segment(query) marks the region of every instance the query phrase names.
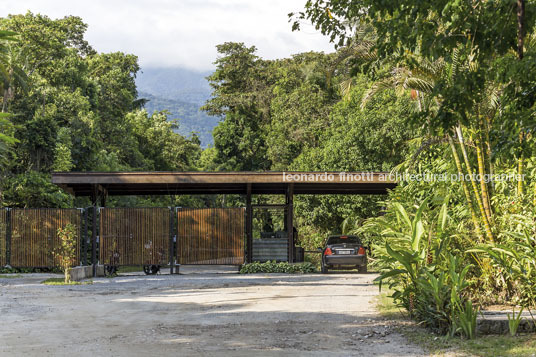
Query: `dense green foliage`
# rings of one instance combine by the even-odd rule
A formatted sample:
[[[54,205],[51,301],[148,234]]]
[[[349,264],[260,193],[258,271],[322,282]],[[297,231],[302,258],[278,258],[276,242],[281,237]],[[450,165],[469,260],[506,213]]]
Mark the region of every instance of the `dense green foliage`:
[[[390,170],[403,160],[407,151],[407,141],[412,138],[413,130],[406,122],[413,109],[409,97],[398,98],[393,91],[384,93],[368,103],[366,110],[361,110],[361,102],[365,91],[373,82],[366,74],[360,73],[361,58],[346,49],[334,54],[303,53],[288,59],[268,61],[257,57],[255,47],[248,47],[240,43],[227,43],[217,47],[221,55],[216,62],[217,70],[208,78],[215,92],[204,108],[210,114],[222,116],[222,120],[214,131],[214,147],[203,152],[200,168],[214,170],[272,170],[276,171],[323,170],[357,171],[362,170]],[[366,217],[376,214],[379,208],[375,203],[379,197],[307,196],[297,197],[295,203],[301,243],[308,249],[315,249],[329,233],[338,231],[344,219],[349,216]],[[340,87],[349,79],[354,83],[343,101]]]
[[[371,40],[363,35],[363,28],[373,32],[369,73],[373,73],[374,83],[363,97],[363,105],[383,91],[395,89],[399,95],[409,94],[415,102],[415,113],[406,121],[419,128],[411,143],[411,153],[396,167],[396,172],[411,174],[446,174],[448,179],[417,180],[403,181],[388,197],[384,216],[357,223],[353,229],[374,242],[376,263],[382,274],[379,280],[390,283],[395,292],[393,298],[416,318],[428,326],[453,334],[460,333],[470,338],[474,336],[475,304],[500,303],[517,303],[532,310],[535,306],[534,269],[536,265],[533,225],[536,213],[536,172],[534,168],[536,154],[533,134],[536,127],[536,82],[535,39],[536,3],[531,0],[483,2],[438,1],[428,2],[409,0],[395,2],[307,0],[305,11],[294,15],[294,28],[299,29],[301,20],[307,19],[339,45],[349,45]],[[498,175],[518,175],[505,181],[488,178]],[[453,175],[476,178],[467,180],[452,179]]]
[[[274,261],[270,261],[262,263],[256,262],[242,265],[240,269],[240,274],[263,273],[291,273],[289,274],[298,273],[312,273],[316,272],[316,268],[313,264],[309,263],[290,264],[286,262],[277,263]]]
[[[87,27],[80,18],[71,16],[53,21],[45,16],[28,13],[0,19],[0,30],[15,32],[11,39],[1,41],[4,47],[2,63],[5,70],[0,72],[2,76],[3,111],[10,113],[9,117],[2,116],[0,142],[1,173],[0,200],[3,206],[36,207],[64,207],[73,205],[73,199],[50,183],[49,172],[55,171],[192,170],[201,151],[197,138],[188,139],[173,132],[174,124],[168,121],[165,113],[155,113],[150,116],[142,110],[135,83],[135,76],[139,69],[136,56],[118,52],[106,54],[97,53],[83,37]],[[6,155],[6,145],[10,145],[10,151]]]

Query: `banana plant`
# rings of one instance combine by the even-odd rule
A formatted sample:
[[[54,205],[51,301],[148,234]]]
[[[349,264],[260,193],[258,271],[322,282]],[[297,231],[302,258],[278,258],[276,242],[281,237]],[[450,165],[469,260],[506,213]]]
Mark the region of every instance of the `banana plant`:
[[[387,254],[386,260],[391,268],[381,274],[376,280],[380,282],[386,279],[396,277],[397,275],[404,274],[408,276],[413,284],[416,285],[416,281],[419,270],[425,265],[427,254],[430,250],[432,237],[442,237],[446,229],[448,220],[447,202],[449,198],[446,198],[441,208],[437,217],[437,225],[430,224],[427,232],[425,228],[425,222],[423,218],[423,212],[428,204],[428,199],[423,201],[411,219],[407,211],[400,203],[396,202],[391,205],[395,211],[398,224],[394,225],[383,220],[376,222],[385,229],[382,233],[389,240],[397,246],[394,250],[390,243],[385,243],[385,250]],[[442,240],[436,250],[436,259],[441,252],[444,245]],[[426,243],[423,239],[426,233],[428,234],[429,239]]]
[[[521,228],[518,232],[506,232],[502,243],[496,243],[482,244],[466,252],[471,253],[476,253],[482,255],[491,259],[500,270],[505,279],[510,286],[515,286],[516,291],[519,296],[520,302],[528,310],[532,317],[533,323],[536,324],[536,320],[533,315],[531,308],[536,307],[536,288],[534,282],[536,279],[536,238],[531,226],[534,223],[513,216],[512,219],[518,223]]]
[[[398,266],[398,268],[391,269],[381,274],[376,280],[381,283],[385,279],[394,277],[398,275],[403,274],[408,276],[413,285],[416,285],[417,273],[426,255],[426,250],[421,248],[421,241],[425,231],[422,216],[423,211],[428,204],[426,199],[418,208],[412,220],[405,208],[398,202],[393,203],[393,207],[395,211],[398,224],[395,226],[385,221],[378,222],[385,230],[381,233],[392,239],[402,249],[394,249],[387,242],[385,248],[388,255],[387,260],[391,266]]]

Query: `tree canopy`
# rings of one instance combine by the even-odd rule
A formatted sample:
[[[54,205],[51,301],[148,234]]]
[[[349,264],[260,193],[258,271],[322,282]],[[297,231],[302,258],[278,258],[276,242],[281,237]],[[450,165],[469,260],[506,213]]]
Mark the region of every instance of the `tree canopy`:
[[[2,163],[2,205],[31,207],[72,205],[72,199],[49,182],[50,171],[193,170],[201,151],[197,137],[186,138],[174,132],[175,123],[168,121],[166,112],[149,115],[142,108],[143,101],[138,98],[135,80],[139,68],[137,56],[120,52],[108,53],[97,53],[85,39],[86,24],[78,17],[71,16],[55,20],[43,15],[28,12],[24,15],[14,15],[0,19],[0,31],[10,38],[0,38],[4,51],[2,78],[3,111],[11,114],[1,118],[0,154],[4,159]]]

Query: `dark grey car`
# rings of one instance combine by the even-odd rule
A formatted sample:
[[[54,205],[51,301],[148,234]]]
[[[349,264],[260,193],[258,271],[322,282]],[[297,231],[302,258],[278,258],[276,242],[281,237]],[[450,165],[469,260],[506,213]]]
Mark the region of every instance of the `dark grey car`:
[[[322,273],[327,273],[331,269],[356,269],[357,267],[359,273],[367,273],[367,248],[363,246],[359,238],[354,235],[337,235],[328,237],[325,247],[322,250],[322,256],[321,267]]]

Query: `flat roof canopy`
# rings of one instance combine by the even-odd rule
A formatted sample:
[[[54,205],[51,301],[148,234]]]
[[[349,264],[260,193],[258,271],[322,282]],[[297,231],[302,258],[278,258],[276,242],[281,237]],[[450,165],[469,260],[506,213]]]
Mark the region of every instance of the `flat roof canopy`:
[[[285,194],[290,186],[293,186],[293,194],[386,194],[388,189],[393,189],[396,185],[387,172],[233,172],[60,172],[52,174],[52,182],[75,196],[91,196],[98,192],[104,192],[108,195],[172,195],[195,194],[246,194],[250,185],[252,194]]]

